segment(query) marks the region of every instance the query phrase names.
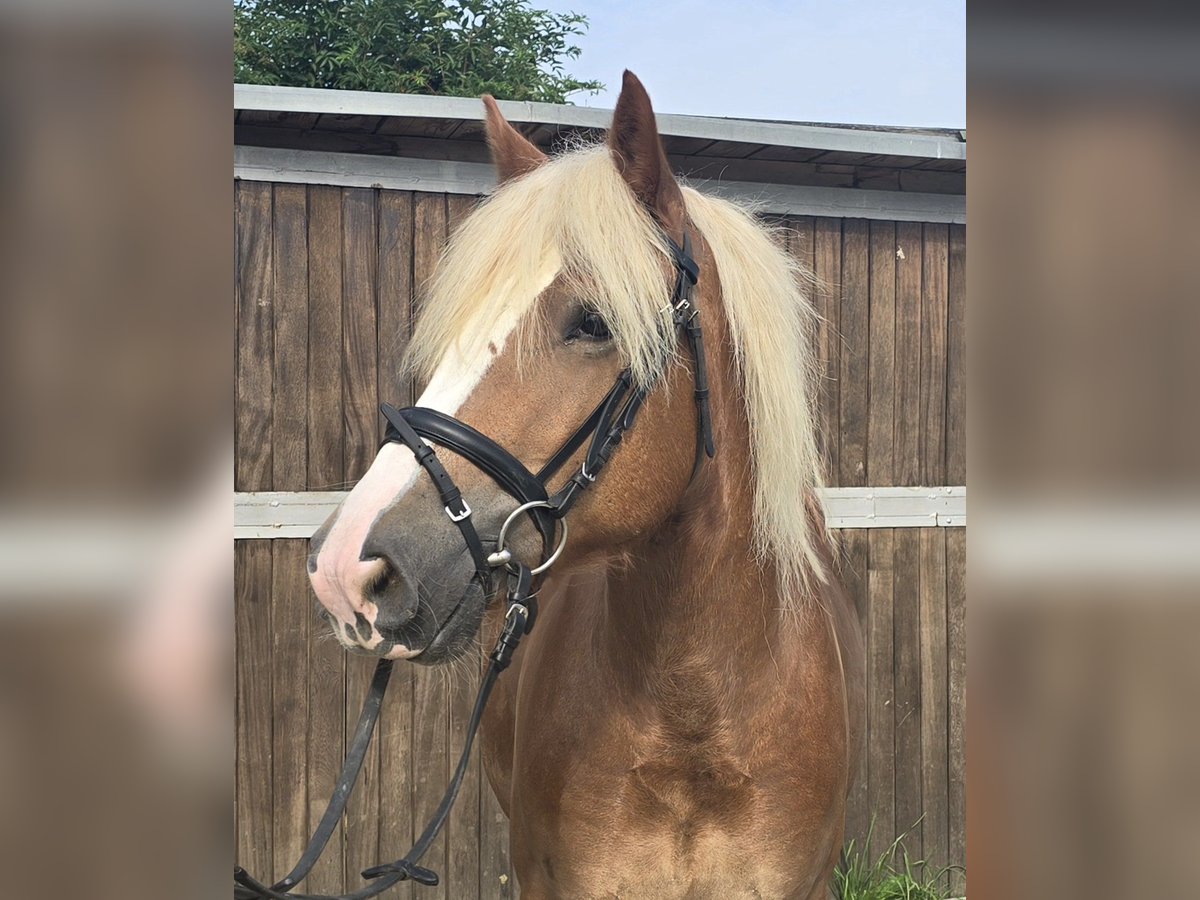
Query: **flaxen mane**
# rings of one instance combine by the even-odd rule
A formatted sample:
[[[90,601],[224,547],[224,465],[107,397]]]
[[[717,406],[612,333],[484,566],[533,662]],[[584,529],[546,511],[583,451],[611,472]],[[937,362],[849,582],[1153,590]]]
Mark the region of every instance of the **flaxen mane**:
[[[536,299],[554,274],[567,275],[583,303],[604,316],[637,381],[653,381],[676,354],[676,333],[663,307],[667,299],[666,250],[650,216],[631,194],[604,147],[587,147],[558,156],[528,174],[505,184],[458,228],[434,276],[414,338],[408,364],[428,376],[453,344],[465,359],[482,352],[497,319],[518,316],[524,327],[517,334],[530,333]],[[712,248],[743,383],[755,476],[755,542],[759,553],[777,562],[786,596],[797,600],[811,575],[824,576],[818,548],[826,533],[812,530],[806,501],[822,483],[822,465],[815,438],[813,361],[810,336],[815,317],[803,290],[810,277],[775,241],[770,231],[747,210],[684,187],[688,215]]]

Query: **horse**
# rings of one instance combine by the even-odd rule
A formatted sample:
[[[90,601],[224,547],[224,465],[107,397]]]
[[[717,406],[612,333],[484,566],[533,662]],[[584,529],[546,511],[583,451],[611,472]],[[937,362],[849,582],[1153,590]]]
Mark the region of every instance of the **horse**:
[[[566,451],[580,489],[550,568],[537,576],[537,625],[519,648],[483,716],[480,745],[487,778],[511,824],[511,857],[522,898],[824,898],[842,847],[846,802],[864,730],[864,645],[852,600],[838,583],[836,554],[817,499],[824,469],[816,433],[812,310],[805,295],[812,281],[752,212],[680,184],[670,169],[646,88],[627,71],[606,139],[548,157],[505,119],[494,100],[484,97],[486,136],[500,184],[455,232],[431,281],[406,362],[414,378],[428,383],[417,405],[459,421],[535,470]],[[366,474],[312,539],[308,568],[313,587],[338,640],[350,650],[432,666],[460,660],[504,627],[505,612],[480,569],[479,548],[510,532],[488,564],[517,559],[537,573],[549,564],[537,517],[514,513],[513,493],[459,452],[438,452],[445,477],[427,478],[429,438],[385,442]],[[616,440],[601,478],[588,470],[589,449],[569,439],[597,416],[621,380],[639,395],[640,414]],[[688,353],[677,311],[695,309],[704,330],[699,353]],[[694,294],[672,305],[693,263]]]

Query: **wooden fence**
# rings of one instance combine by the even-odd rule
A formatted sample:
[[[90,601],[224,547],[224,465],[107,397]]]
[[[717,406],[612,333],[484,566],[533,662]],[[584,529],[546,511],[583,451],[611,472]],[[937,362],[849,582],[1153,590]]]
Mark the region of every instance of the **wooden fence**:
[[[397,377],[395,365],[410,334],[413,291],[431,271],[449,230],[472,208],[471,197],[374,189],[240,181],[236,183],[237,315],[236,490],[329,491],[351,485],[369,466],[381,435],[378,401],[410,402],[414,388]],[[824,321],[817,338],[825,374],[821,398],[831,486],[965,485],[965,229],[958,225],[794,217],[787,220],[789,247],[830,287],[815,300]],[[868,635],[869,746],[849,812],[848,837],[863,838],[872,819],[877,849],[905,831],[909,854],[936,866],[965,864],[964,732],[965,612],[965,528],[932,527],[843,530],[845,576]],[[306,539],[242,540],[236,544],[237,665],[237,859],[257,875],[280,877],[297,858],[327,799],[374,662],[345,654],[316,617],[305,568]],[[461,742],[475,685],[436,669],[398,665],[365,770],[342,828],[306,888],[330,893],[360,885],[359,870],[405,852],[440,798]],[[452,900],[514,896],[506,824],[476,759],[444,837],[426,859],[444,880],[415,896]],[[411,896],[406,884],[394,896]]]

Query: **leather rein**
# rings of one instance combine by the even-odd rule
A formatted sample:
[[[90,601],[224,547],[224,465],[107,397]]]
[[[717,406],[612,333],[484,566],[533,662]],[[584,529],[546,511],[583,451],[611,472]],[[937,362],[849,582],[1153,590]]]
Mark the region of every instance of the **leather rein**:
[[[388,424],[383,443],[404,443],[432,479],[449,518],[459,530],[475,564],[474,577],[489,598],[494,591],[493,571],[503,568],[507,577],[505,620],[479,688],[456,770],[436,811],[412,849],[399,860],[365,869],[361,874],[368,883],[357,891],[339,895],[299,894],[292,890],[311,872],[340,821],[365,758],[392,671],[393,660],[382,659],[378,662],[343,766],[326,809],[300,860],[284,878],[268,886],[235,865],[233,900],[367,900],[408,879],[431,887],[439,883],[438,874],[417,864],[443,829],[463,781],[482,716],[497,677],[509,665],[521,638],[532,630],[538,608],[533,582],[555,562],[567,543],[567,515],[584,491],[593,484],[632,425],[655,383],[635,385],[630,368],[625,368],[594,410],[536,474],[492,439],[452,416],[422,406],[399,409],[385,403],[379,407]],[[695,467],[715,454],[702,329],[692,294],[700,270],[692,255],[690,238],[684,230],[682,247],[663,234],[678,273],[668,310],[677,332],[688,341],[695,368],[694,392],[699,424]],[[494,551],[488,553],[471,519],[473,511],[427,440],[459,455],[484,472],[519,503],[501,526]],[[543,560],[534,568],[516,560],[504,544],[510,526],[522,515],[528,515],[543,540]],[[552,495],[546,484],[585,443],[588,447],[579,469]]]

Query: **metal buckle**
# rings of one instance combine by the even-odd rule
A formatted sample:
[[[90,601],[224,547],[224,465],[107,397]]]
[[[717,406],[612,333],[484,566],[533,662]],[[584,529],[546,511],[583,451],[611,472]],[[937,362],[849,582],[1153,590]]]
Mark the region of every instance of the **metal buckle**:
[[[463,509],[458,515],[450,510],[449,506],[444,507],[445,511],[449,517],[451,521],[456,523],[462,521],[470,516],[472,511],[465,499],[461,499]]]

